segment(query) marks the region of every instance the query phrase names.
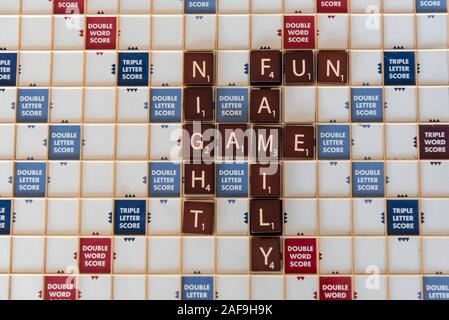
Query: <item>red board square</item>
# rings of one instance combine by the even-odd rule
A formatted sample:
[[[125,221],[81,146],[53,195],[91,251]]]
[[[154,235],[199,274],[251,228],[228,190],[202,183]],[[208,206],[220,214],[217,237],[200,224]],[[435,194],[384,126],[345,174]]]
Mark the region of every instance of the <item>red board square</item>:
[[[80,265],[79,267],[80,273],[94,273],[92,274],[111,273],[111,238],[81,238],[80,241]]]
[[[72,276],[45,276],[45,293],[44,300],[76,300],[76,277]]]
[[[116,17],[87,17],[87,24],[86,49],[101,50],[116,49],[116,36],[117,30],[116,21]]]
[[[84,0],[54,0],[53,13],[56,14],[84,14]]]
[[[320,300],[352,300],[352,282],[351,277],[320,277],[319,281],[320,295]]]
[[[314,16],[284,16],[284,49],[315,49],[315,20]]]
[[[445,160],[449,159],[449,125],[420,125],[419,129],[420,131],[419,137],[420,147],[420,159],[431,160]]]
[[[298,239],[285,239],[284,245],[285,259],[285,273],[306,274],[316,274],[317,270],[316,251],[317,253],[316,239],[296,238]]]
[[[348,7],[347,0],[319,0],[317,3],[317,12],[320,13],[347,13],[348,11]]]

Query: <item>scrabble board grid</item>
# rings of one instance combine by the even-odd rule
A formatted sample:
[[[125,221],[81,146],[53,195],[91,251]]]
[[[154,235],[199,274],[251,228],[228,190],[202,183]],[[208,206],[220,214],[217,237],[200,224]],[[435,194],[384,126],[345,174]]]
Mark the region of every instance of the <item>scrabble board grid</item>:
[[[119,291],[115,287],[120,277],[124,278],[128,277],[137,279],[143,282],[144,293],[142,298],[153,298],[148,287],[152,280],[152,276],[158,275],[170,277],[178,277],[179,286],[177,294],[173,294],[173,298],[178,298],[182,295],[183,277],[188,276],[194,277],[213,276],[215,287],[219,277],[224,278],[228,276],[238,276],[246,282],[247,298],[265,297],[258,286],[254,286],[253,279],[265,279],[275,281],[281,281],[264,286],[264,290],[276,288],[281,283],[281,296],[275,296],[271,298],[289,298],[288,279],[303,276],[312,279],[316,284],[315,294],[319,293],[320,278],[325,277],[342,278],[350,278],[351,288],[354,288],[356,278],[362,279],[367,276],[367,272],[355,272],[356,267],[354,256],[356,248],[356,239],[360,238],[384,240],[384,260],[385,264],[381,279],[385,278],[385,293],[384,298],[388,299],[393,298],[390,289],[391,278],[416,278],[422,281],[425,276],[435,275],[435,272],[425,272],[424,260],[422,251],[424,247],[424,240],[431,239],[441,239],[447,243],[447,233],[437,234],[427,233],[423,236],[423,226],[421,214],[421,201],[426,198],[433,200],[447,200],[447,190],[440,190],[442,195],[434,195],[428,192],[423,195],[422,188],[422,172],[423,161],[418,154],[420,147],[420,139],[416,139],[416,155],[414,159],[405,158],[392,159],[387,156],[390,151],[387,149],[388,137],[388,127],[414,125],[417,137],[421,136],[419,130],[421,125],[431,123],[420,118],[420,88],[424,87],[435,88],[443,88],[447,89],[448,83],[444,82],[429,85],[420,83],[418,74],[416,74],[417,84],[410,87],[416,87],[415,94],[416,110],[415,121],[408,120],[404,121],[387,121],[385,108],[381,107],[382,121],[369,121],[360,122],[352,120],[349,111],[346,121],[339,121],[319,120],[321,115],[319,109],[319,88],[345,88],[349,91],[352,87],[368,88],[372,86],[352,85],[350,76],[348,83],[335,86],[335,84],[327,85],[320,84],[316,81],[310,86],[305,86],[300,88],[313,88],[314,114],[314,121],[287,121],[284,114],[281,121],[275,124],[257,123],[247,124],[253,126],[266,125],[284,128],[288,125],[312,126],[317,130],[320,125],[336,126],[343,125],[347,127],[350,137],[353,137],[354,126],[361,126],[367,124],[380,125],[383,132],[382,156],[374,160],[361,159],[353,156],[353,147],[349,146],[349,159],[337,160],[338,164],[342,163],[347,165],[350,180],[347,186],[348,192],[341,195],[320,196],[320,185],[330,181],[321,182],[320,169],[322,165],[327,164],[335,159],[323,160],[316,156],[311,160],[293,160],[279,159],[283,172],[280,176],[286,178],[286,163],[314,163],[315,181],[315,196],[292,196],[286,195],[286,187],[281,185],[281,200],[315,200],[316,231],[312,234],[296,236],[284,233],[280,236],[275,236],[283,240],[292,238],[311,239],[316,239],[315,260],[317,270],[314,274],[292,273],[285,273],[285,253],[281,262],[283,266],[280,272],[252,272],[251,267],[250,251],[247,255],[247,271],[234,273],[217,271],[218,251],[218,240],[230,238],[245,239],[250,243],[250,238],[259,238],[259,236],[251,235],[248,227],[246,231],[227,234],[217,234],[217,219],[215,219],[215,232],[209,237],[185,236],[179,226],[177,232],[168,235],[152,234],[147,224],[144,236],[131,236],[137,239],[144,239],[143,272],[124,272],[115,270],[113,258],[111,260],[110,276],[93,272],[84,273],[77,275],[78,279],[99,276],[105,278],[109,285],[105,298],[126,298],[120,291],[127,292],[121,286]],[[118,157],[118,136],[119,128],[127,126],[134,127],[144,127],[149,142],[151,138],[151,132],[153,123],[150,119],[150,112],[146,113],[147,118],[143,121],[119,120],[119,90],[128,87],[146,88],[146,99],[150,101],[152,88],[180,88],[184,90],[188,86],[181,77],[177,84],[165,86],[159,83],[153,84],[152,75],[148,76],[150,85],[138,86],[129,85],[124,87],[113,85],[109,82],[94,84],[86,82],[88,68],[86,62],[88,55],[106,54],[110,53],[114,54],[114,64],[116,69],[120,64],[119,53],[137,53],[149,52],[149,65],[148,70],[152,69],[153,58],[155,54],[165,53],[169,54],[173,52],[178,53],[203,51],[214,52],[215,60],[215,68],[219,79],[222,66],[217,58],[220,53],[228,51],[233,53],[240,51],[250,54],[250,48],[255,49],[252,42],[252,18],[255,16],[259,17],[265,15],[269,16],[278,15],[282,20],[282,16],[303,16],[303,14],[287,11],[284,6],[283,1],[270,1],[274,3],[278,2],[283,4],[279,11],[258,12],[254,13],[250,5],[245,13],[240,12],[239,15],[249,17],[249,27],[248,34],[250,41],[250,47],[245,50],[219,49],[219,33],[218,29],[220,17],[228,14],[226,13],[211,14],[216,17],[214,24],[215,28],[214,45],[213,50],[198,50],[186,47],[186,40],[185,31],[188,16],[199,14],[184,13],[184,11],[170,12],[155,12],[154,5],[151,11],[139,12],[139,15],[146,16],[151,20],[150,24],[154,23],[155,17],[175,16],[182,15],[182,47],[175,49],[153,49],[154,34],[149,33],[148,49],[124,50],[120,45],[119,31],[115,38],[115,49],[97,51],[84,48],[73,50],[66,50],[56,49],[54,44],[55,22],[58,15],[45,11],[45,15],[51,16],[51,37],[49,49],[29,49],[23,48],[21,43],[22,19],[28,16],[23,14],[23,3],[18,2],[21,6],[18,10],[19,14],[11,14],[18,17],[18,33],[17,48],[7,48],[7,52],[18,52],[17,59],[17,66],[21,65],[21,54],[26,53],[46,52],[49,56],[49,76],[47,85],[37,84],[36,88],[49,88],[47,100],[52,102],[52,93],[54,88],[81,88],[81,116],[78,121],[68,121],[68,125],[79,126],[79,136],[84,137],[86,127],[112,127],[113,145],[112,158],[102,157],[96,158],[91,156],[84,158],[84,149],[81,145],[79,152],[79,161],[68,160],[68,162],[79,163],[79,181],[76,196],[57,195],[53,196],[49,195],[49,182],[46,178],[50,176],[51,165],[59,162],[49,158],[48,151],[38,160],[17,157],[18,135],[18,127],[31,126],[35,124],[17,123],[13,120],[1,119],[3,127],[10,124],[14,127],[12,159],[2,157],[2,163],[45,163],[45,195],[38,200],[43,200],[44,206],[43,224],[45,229],[42,233],[34,232],[15,233],[14,223],[11,223],[11,230],[9,245],[10,258],[8,258],[9,264],[6,270],[0,269],[1,276],[9,279],[7,298],[29,298],[28,294],[35,294],[36,292],[28,293],[23,296],[15,294],[14,279],[18,282],[30,277],[39,278],[42,284],[41,289],[34,298],[43,298],[46,275],[56,276],[58,272],[44,272],[47,268],[48,251],[47,247],[49,239],[76,238],[76,247],[79,248],[79,240],[84,238],[95,239],[111,239],[110,248],[110,253],[116,253],[115,246],[117,239],[131,238],[113,233],[115,223],[114,218],[115,207],[112,207],[111,220],[111,230],[105,233],[101,232],[100,235],[88,235],[83,229],[82,222],[83,218],[81,202],[85,200],[89,201],[98,199],[131,200],[122,193],[118,194],[118,170],[121,165],[128,164],[145,165],[145,176],[147,184],[150,173],[148,164],[162,162],[152,157],[149,146],[143,158],[133,159],[133,157]],[[387,173],[389,164],[395,164],[407,163],[415,165],[417,182],[416,195],[412,195],[409,199],[418,199],[418,235],[406,237],[412,239],[416,239],[419,243],[418,248],[419,272],[389,272],[389,240],[399,238],[388,234],[386,222],[383,224],[384,230],[382,234],[376,233],[369,235],[354,231],[354,201],[373,197],[355,197],[350,193],[353,188],[353,182],[352,167],[353,161],[360,163],[382,163]],[[314,48],[316,60],[318,51],[335,50],[348,50],[349,71],[348,75],[351,75],[351,55],[360,52],[378,52],[382,57],[380,61],[384,62],[383,56],[385,52],[414,52],[414,69],[419,70],[418,57],[421,52],[444,52],[447,58],[447,47],[434,49],[430,48],[422,49],[418,47],[418,30],[417,23],[418,17],[428,15],[428,13],[417,13],[414,5],[412,11],[404,14],[413,16],[414,32],[414,48],[398,49],[385,48],[383,39],[381,43],[381,47],[376,49],[353,49],[351,41],[351,5],[352,1],[348,1],[349,14],[335,14],[337,17],[341,15],[347,17],[347,40],[348,48],[342,48],[322,47]],[[192,272],[183,272],[183,241],[190,238],[203,239],[207,238],[211,240],[214,246],[211,271],[197,276]],[[147,261],[149,261],[149,239],[160,238],[164,239],[169,238],[175,239],[178,243],[179,258],[177,272],[152,272],[149,268]],[[77,223],[76,234],[69,235],[65,233],[48,233],[48,212],[49,200],[74,200],[78,202],[77,209]],[[19,272],[13,270],[14,239],[19,238],[28,238],[41,238],[42,244],[42,264],[41,271]],[[323,240],[335,240],[340,238],[350,243],[350,271],[336,272],[321,272],[319,253],[321,253],[320,244]],[[343,201],[349,203],[349,233],[335,234],[320,234],[321,227],[320,222],[320,206],[322,201]],[[113,121],[95,120],[87,119],[85,113],[86,94],[88,90],[94,90],[101,88],[114,88],[114,100]],[[53,67],[57,53],[67,53],[76,52],[82,54],[82,73],[80,85],[62,85],[53,83],[55,76]],[[106,164],[110,164],[111,172],[111,192],[109,196],[95,194],[86,196],[83,189],[83,170],[85,165]],[[117,3],[115,12],[107,12],[103,15],[86,12],[81,16],[87,17],[115,17],[119,27],[122,18],[133,17],[133,15],[122,15],[120,5],[122,1],[111,1]],[[148,211],[151,211],[151,205],[147,203],[152,199],[147,188],[146,186],[140,196],[132,197],[132,200],[145,200],[147,210],[145,210],[144,221],[148,219]],[[46,122],[36,122],[36,126],[44,124],[47,129],[47,138],[51,133],[51,126],[56,125],[60,121],[52,121],[52,110],[50,106]],[[185,200],[197,200],[216,201],[224,199],[206,196],[194,197],[182,194],[179,198],[183,204]],[[387,191],[385,197],[378,198],[383,202],[384,220],[387,212],[386,200],[401,199]],[[303,13],[305,15],[312,16],[316,26],[319,17],[328,15],[320,13],[314,8],[312,12]],[[379,16],[382,25],[386,16],[400,15],[404,12],[386,13],[381,6]],[[6,193],[4,199],[12,199],[9,210],[14,213],[15,200],[21,197]],[[20,67],[17,67],[17,88],[25,88],[29,85],[21,82],[21,76]],[[299,50],[286,48],[283,42],[284,37],[280,37],[280,48],[270,48],[270,50],[280,50],[284,52]],[[372,87],[381,88],[381,96],[385,96],[385,91],[387,87],[384,82],[384,76],[382,75],[380,84]],[[237,85],[238,88],[259,88],[264,86],[251,84],[248,79],[246,85]],[[223,83],[218,83],[216,78],[213,88],[230,88],[234,87]],[[279,86],[268,85],[268,88],[278,88],[283,91],[290,87],[285,85]],[[182,126],[191,122],[183,120],[183,116],[177,123]],[[449,125],[447,117],[445,121],[439,121],[437,125]],[[406,287],[400,287],[394,293],[400,298],[401,290]],[[388,190],[386,173],[383,176],[385,188]],[[435,14],[444,16],[447,26],[447,9],[444,13]],[[356,298],[355,291],[350,289],[350,298]],[[80,262],[80,253],[77,249],[76,264]],[[15,183],[16,179],[12,179],[11,190],[15,190]],[[84,3],[84,9],[89,10],[89,0]],[[182,225],[182,214],[180,209],[179,216],[179,225]],[[96,295],[96,288],[90,288],[91,294]],[[182,177],[184,169],[182,165],[179,168]],[[314,43],[319,43],[319,37],[315,36]],[[185,67],[181,58],[181,71]],[[247,159],[246,163],[253,163],[253,159]],[[177,163],[183,163],[186,159],[180,159]],[[95,174],[95,169],[90,169],[91,174]],[[19,102],[19,91],[15,100]],[[249,202],[252,197],[245,197]],[[2,18],[7,14],[0,13]],[[81,299],[76,291],[75,296]],[[422,296],[422,288],[418,292]],[[249,177],[246,184],[250,185]],[[210,123],[218,124],[215,120]],[[204,16],[211,15],[205,12]],[[152,25],[149,30],[154,30]],[[281,96],[281,101],[286,98]],[[260,4],[264,2],[254,1]],[[184,4],[180,8],[184,10]],[[117,70],[113,76],[117,76]],[[285,249],[282,244],[282,251]],[[447,270],[442,273],[447,274]],[[33,197],[24,197],[28,199]]]

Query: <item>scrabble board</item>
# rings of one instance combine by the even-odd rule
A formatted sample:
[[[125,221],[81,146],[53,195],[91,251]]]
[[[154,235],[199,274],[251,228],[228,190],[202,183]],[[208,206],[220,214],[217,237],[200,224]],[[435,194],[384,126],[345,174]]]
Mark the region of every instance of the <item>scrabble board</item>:
[[[449,90],[448,9],[446,0],[0,0],[0,300],[356,300],[449,300]]]

